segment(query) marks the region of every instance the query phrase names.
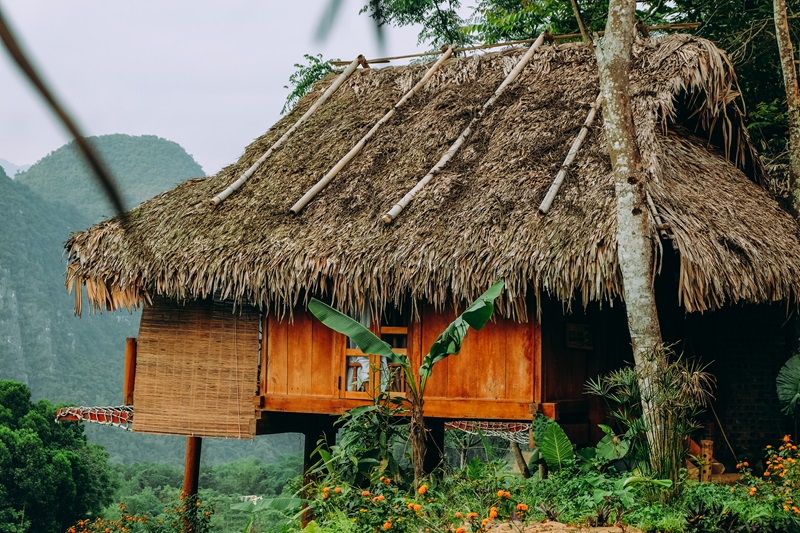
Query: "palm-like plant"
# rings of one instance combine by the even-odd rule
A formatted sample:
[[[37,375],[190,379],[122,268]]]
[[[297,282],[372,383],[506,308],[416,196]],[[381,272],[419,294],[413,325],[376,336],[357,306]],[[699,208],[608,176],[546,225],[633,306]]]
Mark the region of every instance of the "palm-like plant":
[[[398,365],[402,370],[408,385],[411,414],[409,431],[412,449],[412,462],[414,466],[415,485],[419,484],[420,479],[424,476],[423,463],[426,450],[426,436],[424,420],[424,392],[434,365],[450,355],[458,354],[470,327],[476,330],[482,329],[492,316],[494,308],[494,301],[500,294],[504,286],[504,281],[497,281],[479,297],[439,335],[424,358],[418,372],[419,380],[415,375],[407,355],[395,353],[390,345],[378,337],[362,324],[319,300],[312,298],[309,304],[309,310],[324,324],[334,330],[349,337],[364,354],[375,355],[385,357],[390,363]]]

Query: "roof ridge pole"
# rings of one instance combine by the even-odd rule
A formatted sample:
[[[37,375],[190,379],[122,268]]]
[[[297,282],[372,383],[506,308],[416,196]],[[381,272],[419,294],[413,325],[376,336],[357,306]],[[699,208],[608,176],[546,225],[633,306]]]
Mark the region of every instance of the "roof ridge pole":
[[[234,182],[211,200],[211,205],[216,206],[226,199],[227,197],[238,189],[252,176],[258,167],[294,133],[296,129],[310,117],[346,80],[355,71],[359,64],[364,59],[364,55],[360,55],[349,64],[349,65],[310,108],[306,111],[304,115],[299,119],[252,165]]]
[[[421,79],[368,131],[347,154],[343,157],[310,189],[290,209],[291,213],[296,214],[306,206],[363,148],[367,142],[378,130],[383,125],[395,114],[398,109],[420,89],[424,86],[434,73],[445,60],[450,57],[454,48],[451,44],[437,61],[432,65]]]
[[[568,153],[562,165],[544,199],[539,207],[539,211],[542,215],[547,214],[553,202],[558,191],[566,177],[569,168],[575,159],[580,148],[588,133],[589,129],[594,121],[597,110],[602,106],[602,95],[598,94],[579,133],[574,140]]]
[[[528,63],[544,40],[546,34],[542,33],[503,81],[493,94],[484,104],[481,109],[448,150],[421,180],[396,204],[386,213],[382,216],[382,220],[387,224],[391,223],[419,192],[449,161],[465,142],[472,132],[472,128],[477,124],[510,84],[515,80]]]

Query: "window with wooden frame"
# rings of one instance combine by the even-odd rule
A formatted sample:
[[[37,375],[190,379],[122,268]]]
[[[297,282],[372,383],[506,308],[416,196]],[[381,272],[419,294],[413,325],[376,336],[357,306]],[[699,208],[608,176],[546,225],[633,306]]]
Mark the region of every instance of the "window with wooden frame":
[[[346,339],[344,354],[344,377],[342,390],[344,397],[373,397],[382,392],[404,395],[409,388],[401,367],[380,356],[364,354],[350,339]],[[376,325],[372,319],[368,310],[361,314],[360,322],[389,344],[396,353],[410,357],[409,342],[410,312],[405,305],[403,309],[391,308],[384,313]]]

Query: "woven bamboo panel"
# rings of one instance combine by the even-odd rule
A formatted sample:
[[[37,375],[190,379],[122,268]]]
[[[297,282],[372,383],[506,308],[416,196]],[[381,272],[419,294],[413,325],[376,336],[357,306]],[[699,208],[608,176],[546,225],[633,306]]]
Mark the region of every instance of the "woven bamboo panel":
[[[235,309],[228,303],[204,301],[181,304],[166,300],[155,300],[153,305],[144,308],[139,332],[134,395],[135,417],[133,430],[138,432],[215,437],[251,438],[253,434],[254,406],[252,401],[257,385],[258,343],[258,312],[253,309]]]

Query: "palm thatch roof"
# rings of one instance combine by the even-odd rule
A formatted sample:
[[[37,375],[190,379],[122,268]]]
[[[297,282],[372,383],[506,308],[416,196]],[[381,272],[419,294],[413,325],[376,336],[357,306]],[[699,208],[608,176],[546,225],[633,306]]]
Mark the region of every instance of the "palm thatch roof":
[[[566,302],[609,301],[621,297],[621,279],[617,262],[615,196],[601,120],[593,126],[548,214],[536,212],[599,91],[594,53],[581,45],[541,47],[520,76],[481,120],[466,143],[391,225],[380,218],[436,163],[510,71],[524,49],[447,60],[423,88],[383,126],[363,150],[299,215],[288,209],[344,155],[424,74],[429,65],[359,70],[257,169],[250,181],[214,208],[208,201],[239,177],[319,98],[334,76],[322,81],[291,113],[247,147],[239,161],[209,178],[191,180],[132,209],[127,229],[115,217],[72,236],[66,244],[69,256],[66,284],[80,294],[83,285],[93,306],[111,309],[136,305],[155,295],[179,299],[211,296],[249,302],[284,312],[313,295],[325,296],[344,309],[361,309],[366,301],[377,307],[408,298],[445,306],[469,300],[499,278],[508,284],[501,311],[524,319],[529,301],[545,293]],[[683,34],[637,43],[631,87],[637,133],[649,179],[649,191],[662,227],[680,254],[680,286],[675,300],[689,311],[702,311],[737,302],[763,302],[794,299],[800,283],[800,237],[797,223],[760,186],[763,170],[742,123],[735,75],[726,56],[710,42]],[[659,235],[653,233],[653,248],[661,249]]]

